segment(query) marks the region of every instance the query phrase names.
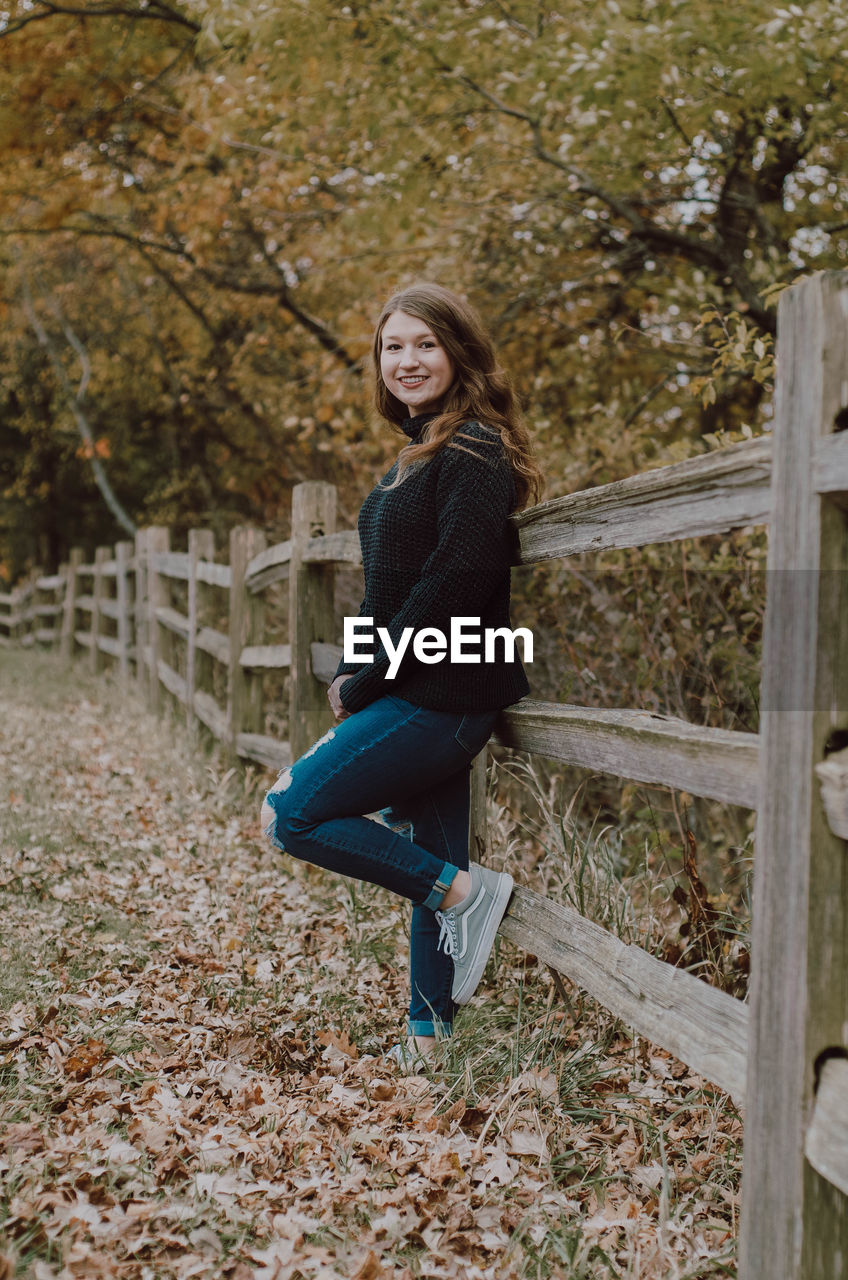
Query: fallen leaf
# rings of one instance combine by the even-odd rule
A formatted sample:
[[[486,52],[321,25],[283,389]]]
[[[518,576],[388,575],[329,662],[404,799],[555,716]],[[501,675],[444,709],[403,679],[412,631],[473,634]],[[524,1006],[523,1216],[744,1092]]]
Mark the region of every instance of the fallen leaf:
[[[65,1060],[65,1069],[67,1074],[79,1080],[89,1075],[92,1071],[102,1060],[106,1052],[105,1042],[90,1037],[83,1045],[77,1046]]]
[[[377,1256],[373,1251],[369,1251],[357,1270],[353,1274],[353,1280],[378,1280],[386,1274]]]

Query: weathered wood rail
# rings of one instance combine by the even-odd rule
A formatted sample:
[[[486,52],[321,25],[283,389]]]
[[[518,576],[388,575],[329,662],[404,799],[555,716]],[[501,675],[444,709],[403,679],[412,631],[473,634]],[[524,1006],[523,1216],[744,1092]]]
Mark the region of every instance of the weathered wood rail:
[[[502,927],[504,935],[571,979],[639,1033],[671,1052],[747,1107],[740,1268],[741,1280],[838,1280],[848,1265],[848,751],[826,753],[834,732],[848,730],[848,432],[840,432],[848,405],[848,273],[828,273],[805,280],[780,300],[776,416],[773,435],[545,503],[516,516],[520,564],[769,524],[770,529],[761,735],[716,730],[637,710],[588,708],[527,699],[502,714],[494,738],[503,745],[643,782],[661,784],[757,810],[752,987],[748,1005],[619,939],[574,911],[519,886]],[[218,562],[211,532],[193,530],[185,552],[170,549],[168,529],[151,528],[84,563],[80,550],[58,574],[36,576],[0,599],[0,642],[58,644],[65,657],[84,650],[93,671],[107,664],[144,687],[154,707],[167,695],[243,759],[278,768],[300,755],[331,722],[324,692],[340,656],[334,608],[334,568],[361,564],[357,535],[335,529],[335,489],[318,482],[296,487],[290,539],[270,547],[255,528],[232,531],[227,564]],[[288,672],[288,738],[267,734],[261,684],[267,672]],[[267,589],[288,580],[289,638],[272,642],[265,627]],[[484,849],[483,760],[477,758],[472,836]]]

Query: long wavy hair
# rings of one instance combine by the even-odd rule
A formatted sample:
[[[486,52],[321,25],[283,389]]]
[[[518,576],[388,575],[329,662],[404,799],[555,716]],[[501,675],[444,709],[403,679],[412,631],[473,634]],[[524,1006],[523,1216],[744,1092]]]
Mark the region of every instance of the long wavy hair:
[[[506,450],[513,470],[517,496],[516,511],[540,497],[544,482],[509,378],[497,362],[492,343],[477,312],[466,300],[444,287],[430,283],[419,283],[397,292],[385,303],[374,333],[375,406],[383,418],[397,427],[411,414],[407,406],[389,391],[381,376],[382,333],[388,318],[398,310],[424,321],[451,359],[455,377],[436,417],[426,427],[419,440],[411,443],[400,451],[395,485],[414,462],[425,462],[444,447],[463,448],[459,441],[469,439],[478,448],[481,441],[463,436],[460,428],[475,420],[497,432]]]

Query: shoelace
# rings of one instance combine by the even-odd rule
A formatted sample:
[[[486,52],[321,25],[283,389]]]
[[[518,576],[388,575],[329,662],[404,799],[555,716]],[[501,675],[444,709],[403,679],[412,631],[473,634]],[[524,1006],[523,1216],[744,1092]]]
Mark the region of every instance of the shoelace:
[[[437,950],[442,950],[448,957],[452,957],[458,952],[458,944],[455,912],[444,912],[436,911],[435,915],[440,927],[439,937],[437,943]]]

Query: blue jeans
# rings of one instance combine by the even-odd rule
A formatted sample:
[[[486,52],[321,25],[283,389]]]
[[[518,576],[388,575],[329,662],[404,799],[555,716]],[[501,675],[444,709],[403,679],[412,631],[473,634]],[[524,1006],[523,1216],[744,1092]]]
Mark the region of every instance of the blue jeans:
[[[455,1010],[451,995],[453,960],[437,948],[439,929],[434,915],[459,869],[468,869],[469,782],[471,761],[489,739],[498,711],[468,714],[426,710],[395,696],[385,696],[337,724],[277,779],[262,805],[262,827],[274,846],[298,858],[336,872],[384,887],[412,901],[410,1033],[421,1035],[450,1034]],[[365,815],[380,813],[387,825]]]

